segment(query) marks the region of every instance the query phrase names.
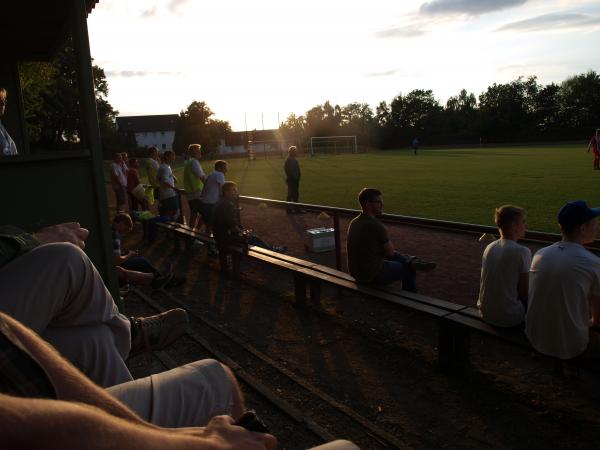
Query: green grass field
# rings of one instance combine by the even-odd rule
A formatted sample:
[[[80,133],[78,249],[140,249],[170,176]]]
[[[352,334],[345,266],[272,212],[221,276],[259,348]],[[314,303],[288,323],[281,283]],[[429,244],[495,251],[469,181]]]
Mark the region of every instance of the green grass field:
[[[305,157],[300,158],[302,173],[300,190],[302,202],[359,209],[355,194],[364,186],[377,187],[384,192],[385,212],[407,215],[488,225],[493,225],[493,210],[495,206],[508,203],[520,204],[529,211],[529,229],[557,233],[556,212],[565,201],[581,198],[596,206],[600,205],[600,171],[592,171],[592,158],[583,145],[575,145],[423,150],[416,157],[409,151],[380,151],[366,154]],[[284,200],[286,195],[282,158],[259,159],[251,162],[245,159],[230,159],[227,178],[238,183],[241,195],[256,196]],[[204,161],[203,166],[208,173],[212,168],[212,162]],[[182,169],[177,167],[176,172],[182,185]]]

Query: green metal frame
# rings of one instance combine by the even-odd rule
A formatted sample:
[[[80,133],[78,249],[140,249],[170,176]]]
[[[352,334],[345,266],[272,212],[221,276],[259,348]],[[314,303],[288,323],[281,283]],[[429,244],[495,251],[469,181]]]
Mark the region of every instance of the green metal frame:
[[[26,135],[21,93],[18,72],[18,61],[27,61],[27,55],[15,56],[14,49],[6,48],[1,52],[10,55],[0,72],[0,83],[8,88],[10,101],[4,123],[16,142],[20,155],[12,157],[0,157],[0,182],[2,223],[15,225],[31,232],[42,227],[64,222],[77,221],[91,231],[85,250],[95,264],[113,295],[119,294],[110,231],[107,197],[102,165],[102,152],[95,100],[87,24],[87,16],[90,5],[87,0],[69,0],[60,4],[68,11],[65,29],[56,29],[57,41],[71,35],[77,61],[77,71],[82,120],[81,141],[85,150],[63,152],[53,151],[30,153]]]

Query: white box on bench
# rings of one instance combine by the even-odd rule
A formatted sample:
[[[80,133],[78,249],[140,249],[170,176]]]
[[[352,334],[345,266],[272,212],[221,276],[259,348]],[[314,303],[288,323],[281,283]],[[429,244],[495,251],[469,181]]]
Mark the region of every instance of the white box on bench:
[[[314,228],[306,231],[305,236],[305,244],[308,250],[314,252],[324,252],[333,250],[335,247],[334,228]]]

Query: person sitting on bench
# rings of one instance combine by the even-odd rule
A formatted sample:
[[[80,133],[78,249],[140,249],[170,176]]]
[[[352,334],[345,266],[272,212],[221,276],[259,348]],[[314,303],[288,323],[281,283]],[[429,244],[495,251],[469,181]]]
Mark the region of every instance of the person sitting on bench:
[[[238,202],[238,191],[236,183],[229,181],[223,184],[222,191],[222,196],[215,206],[212,215],[212,224],[213,232],[217,245],[221,266],[221,271],[225,273],[227,266],[227,256],[230,252],[229,247],[232,245],[242,245],[240,246],[252,245],[268,249],[276,252],[283,253],[287,251],[287,247],[281,246],[273,246],[266,243],[257,236],[242,227],[240,218]]]
[[[32,235],[12,226],[0,226],[0,310],[16,319],[33,330],[54,346],[85,374],[101,386],[109,386],[133,380],[124,360],[131,354],[143,351],[159,350],[170,344],[185,332],[188,322],[187,313],[181,309],[174,309],[155,316],[129,318],[120,313],[110,293],[92,262],[82,250],[89,232],[77,223],[67,223],[44,228]]]
[[[600,341],[598,333],[590,333],[588,327],[600,325],[600,259],[583,247],[594,241],[598,226],[596,218],[600,215],[600,208],[589,208],[585,201],[579,200],[564,205],[557,216],[562,236],[562,240],[540,250],[533,257],[530,274],[529,302],[526,317],[526,333],[533,347],[540,353],[564,359],[569,359],[579,356],[600,356]]]
[[[276,450],[277,440],[272,434],[250,431],[236,424],[232,417],[240,417],[244,410],[244,400],[235,377],[228,367],[214,360],[201,360],[154,375],[105,389],[99,388],[31,330],[0,312],[0,421],[3,425],[0,438],[5,448],[42,448],[121,449],[125,448],[162,449],[221,449]],[[321,450],[358,450],[352,442],[339,440],[317,448]]]
[[[123,284],[130,282],[134,284],[149,285],[156,289],[164,287],[167,288],[179,286],[185,282],[185,278],[176,276],[169,270],[161,271],[157,268],[146,258],[139,255],[137,251],[131,250],[125,253],[122,247],[122,236],[132,231],[133,227],[133,222],[129,214],[125,213],[117,213],[114,218],[111,228],[113,244],[119,279]]]
[[[490,324],[502,327],[510,327],[520,325],[524,320],[528,295],[529,271],[531,263],[531,251],[526,247],[516,242],[524,237],[527,229],[526,212],[523,208],[511,205],[505,205],[495,209],[495,222],[499,230],[500,238],[489,244],[483,252],[479,296],[477,304],[483,319]]]
[[[350,273],[359,282],[385,285],[402,279],[402,289],[409,291],[416,292],[416,270],[429,271],[435,269],[435,263],[421,260],[414,256],[400,254],[396,252],[392,243],[389,239],[386,229],[377,217],[381,215],[383,210],[383,200],[381,191],[373,188],[363,188],[357,196],[363,212],[351,221],[347,235],[347,250],[348,266]]]

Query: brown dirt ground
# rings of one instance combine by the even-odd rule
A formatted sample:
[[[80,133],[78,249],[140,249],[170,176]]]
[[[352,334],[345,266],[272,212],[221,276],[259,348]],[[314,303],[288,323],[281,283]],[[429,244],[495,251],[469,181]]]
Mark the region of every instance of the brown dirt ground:
[[[192,257],[176,253],[161,243],[146,250],[149,257],[159,263],[169,260],[189,279],[176,293],[188,298],[192,307],[215,320],[328,393],[403,439],[411,448],[596,448],[600,433],[599,388],[596,375],[580,371],[565,377],[553,376],[551,362],[522,350],[500,344],[492,339],[476,337],[472,339],[473,370],[464,376],[449,377],[439,372],[436,366],[436,325],[431,319],[333,289],[324,289],[322,307],[305,310],[293,307],[291,279],[275,269],[251,262],[243,263],[243,284],[224,283],[207,265],[215,267],[215,262],[198,255]],[[481,254],[485,245],[477,241],[478,236],[405,226],[388,226],[390,236],[398,250],[435,261],[438,265],[434,272],[418,275],[419,291],[424,294],[472,306],[477,298]],[[307,253],[304,247],[305,229],[332,225],[315,214],[287,215],[280,209],[243,205],[242,218],[244,225],[269,242],[288,246],[290,254],[335,267],[335,253]],[[345,239],[346,220],[342,220],[342,243]]]

